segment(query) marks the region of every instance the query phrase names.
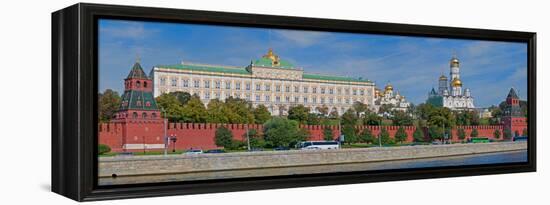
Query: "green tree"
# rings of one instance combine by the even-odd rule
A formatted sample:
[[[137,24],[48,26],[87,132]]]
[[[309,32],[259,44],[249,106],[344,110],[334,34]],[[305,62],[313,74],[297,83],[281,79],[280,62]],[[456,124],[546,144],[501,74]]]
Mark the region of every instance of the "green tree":
[[[357,117],[360,117],[361,114],[368,114],[369,110],[368,111],[368,106],[365,104],[361,102],[357,101],[355,102],[354,102],[352,106],[356,113]]]
[[[382,129],[379,135],[381,143],[385,145],[386,144],[393,144],[393,142],[390,137],[390,135],[386,128],[387,127],[382,127]]]
[[[428,131],[429,131],[430,138],[432,141],[435,140],[442,140],[443,138],[444,129],[442,127],[432,126],[430,126]]]
[[[223,126],[216,128],[215,137],[215,144],[218,146],[223,147],[227,149],[231,149],[234,148],[233,137],[233,135],[231,131],[225,127]]]
[[[405,127],[399,127],[399,128],[396,133],[395,136],[395,141],[399,143],[401,143],[407,140],[408,136],[404,128]]]
[[[364,128],[359,137],[359,141],[364,143],[368,143],[371,144],[375,142],[375,138],[370,129],[366,128]]]
[[[363,119],[363,124],[366,125],[380,125],[381,121],[382,121],[382,117],[378,116],[376,113],[372,112],[366,114]]]
[[[475,127],[470,134],[470,137],[474,138],[478,137],[479,134],[477,129]]]
[[[99,121],[102,122],[108,122],[111,120],[121,104],[121,98],[119,94],[117,92],[110,89],[106,89],[103,93],[99,93],[98,98]]]
[[[291,120],[293,120],[297,121],[301,124],[307,124],[309,115],[310,113],[310,109],[301,104],[300,105],[292,106],[289,109],[287,118]]]
[[[262,105],[258,105],[254,110],[253,112],[254,118],[256,124],[262,124],[266,123],[270,118],[271,120],[271,115],[266,106]]]
[[[499,139],[501,134],[500,130],[499,129],[495,129],[493,133],[493,135],[495,139]]]
[[[512,137],[512,132],[510,128],[505,128],[504,131],[504,139],[511,139]]]
[[[356,129],[354,125],[351,125],[347,124],[342,126],[342,133],[344,136],[344,142],[348,144],[358,143],[358,139],[356,133]]]
[[[205,123],[207,119],[208,115],[206,108],[197,95],[193,95],[186,105],[184,105],[182,109],[182,118],[184,122],[203,123]]]
[[[247,101],[243,99],[230,97],[225,100],[224,107],[226,108],[224,109],[227,116],[228,123],[237,124],[249,124],[254,123],[254,119],[255,117],[253,111],[252,105]]]
[[[304,140],[304,131],[299,128],[297,121],[285,119],[280,117],[274,117],[267,121],[264,125],[264,138],[266,142],[273,146],[277,147],[281,146],[286,147],[290,147],[291,143],[295,143],[301,140]]]
[[[357,125],[358,119],[358,118],[354,109],[353,108],[349,108],[341,117],[341,124],[344,125],[348,125],[353,126]]]
[[[180,103],[182,105],[186,104],[191,98],[191,96],[188,92],[176,91],[175,92],[171,92],[168,94],[175,96],[176,98]]]
[[[182,105],[177,99],[175,96],[167,93],[164,93],[159,96],[156,99],[157,105],[166,113],[161,113],[162,115],[166,114],[166,116],[162,116],[167,118],[170,122],[176,122],[181,120],[182,119],[183,111]]]
[[[414,133],[413,134],[413,140],[416,142],[424,142],[425,140],[424,136],[424,132],[423,132],[421,127],[416,127],[416,129]]]
[[[258,131],[255,129],[249,129],[248,132],[248,137],[250,141],[250,147],[253,148],[258,148],[265,147],[265,141]],[[247,138],[247,133],[245,132],[242,137],[242,138],[246,140]]]
[[[329,108],[325,105],[320,106],[322,107],[316,107],[316,111],[318,112],[321,117],[325,117],[328,116],[329,112]]]
[[[466,138],[466,134],[464,129],[462,128],[458,128],[457,133],[458,137],[460,140],[464,140]]]
[[[231,115],[230,111],[224,104],[224,103],[217,99],[213,99],[209,101],[207,108],[207,122],[210,123],[229,123],[229,121],[228,116]]]
[[[107,145],[103,144],[99,144],[98,147],[98,154],[101,155],[107,153],[111,151],[111,148]]]
[[[392,120],[392,124],[396,126],[409,126],[413,125],[413,120],[412,116],[407,113],[403,111],[395,110],[396,111],[392,111],[392,116],[391,114],[390,120]]]
[[[333,131],[329,126],[325,126],[323,130],[323,134],[325,142],[326,141],[330,141],[334,140]]]

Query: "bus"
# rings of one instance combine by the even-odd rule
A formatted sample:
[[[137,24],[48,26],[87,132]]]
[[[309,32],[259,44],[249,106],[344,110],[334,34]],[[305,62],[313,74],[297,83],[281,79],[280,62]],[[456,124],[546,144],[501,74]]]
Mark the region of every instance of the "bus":
[[[306,142],[301,142],[297,144],[297,148],[303,150],[314,150],[333,149],[338,149],[339,147],[339,143],[336,141],[304,141]]]
[[[472,143],[487,143],[491,141],[488,138],[484,137],[475,137],[470,139]]]

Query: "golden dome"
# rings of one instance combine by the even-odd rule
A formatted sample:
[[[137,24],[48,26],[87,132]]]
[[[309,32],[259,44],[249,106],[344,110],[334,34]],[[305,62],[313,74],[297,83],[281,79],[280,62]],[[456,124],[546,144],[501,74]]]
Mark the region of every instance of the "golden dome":
[[[448,78],[444,75],[441,75],[439,78],[439,80],[445,80],[445,82]]]
[[[389,90],[393,91],[393,86],[392,85],[388,83],[385,87],[385,91],[389,91]]]
[[[462,85],[462,83],[460,79],[456,78],[454,78],[452,82],[452,86],[455,87],[461,87]]]

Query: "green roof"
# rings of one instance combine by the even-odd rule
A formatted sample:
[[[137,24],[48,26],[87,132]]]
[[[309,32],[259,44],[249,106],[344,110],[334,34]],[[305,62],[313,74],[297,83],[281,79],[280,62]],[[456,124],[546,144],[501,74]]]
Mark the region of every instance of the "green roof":
[[[251,74],[243,67],[232,67],[222,66],[210,65],[190,64],[178,64],[174,65],[159,65],[155,67],[162,68],[172,69],[187,70],[197,71],[212,72],[230,73],[235,74]]]
[[[127,79],[133,78],[142,79],[148,79],[147,75],[146,75],[141,66],[137,61],[132,68],[128,76],[127,75]]]
[[[364,79],[360,79],[348,77],[338,76],[324,75],[318,74],[304,73],[302,77],[305,79],[324,80],[338,81],[355,82],[371,82],[368,80]]]
[[[132,90],[126,90],[123,95],[122,98],[122,103],[120,107],[119,106],[119,110],[126,110],[130,109],[135,110],[158,110],[158,108],[155,100],[151,92],[147,92]],[[147,102],[149,102],[149,106],[147,106]]]
[[[266,57],[262,57],[262,58],[255,60],[253,63],[254,66],[271,67],[275,68],[290,69],[294,69],[294,66],[289,62],[285,60],[279,60],[279,64],[274,66],[271,59]]]

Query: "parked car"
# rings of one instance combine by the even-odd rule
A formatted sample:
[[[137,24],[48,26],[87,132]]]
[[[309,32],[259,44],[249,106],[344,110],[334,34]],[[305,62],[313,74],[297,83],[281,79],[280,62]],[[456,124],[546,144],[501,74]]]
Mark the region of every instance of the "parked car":
[[[275,151],[281,151],[290,150],[290,148],[289,147],[285,147],[282,146],[274,148]]]
[[[191,149],[189,150],[188,150],[182,154],[196,155],[194,154],[201,154],[204,152],[200,149]]]
[[[131,152],[121,152],[116,155],[118,156],[131,156],[135,155]]]
[[[208,150],[203,153],[225,153],[225,151],[221,149],[211,149],[213,150]]]
[[[261,148],[252,148],[248,151],[252,152],[256,152],[263,151],[263,149]]]

